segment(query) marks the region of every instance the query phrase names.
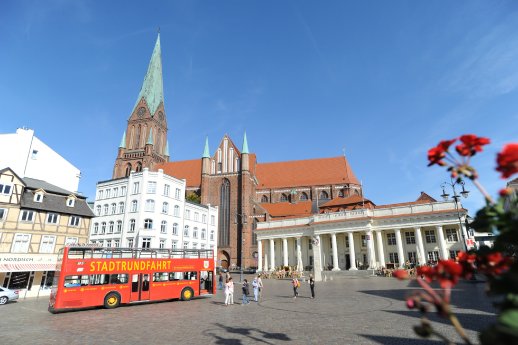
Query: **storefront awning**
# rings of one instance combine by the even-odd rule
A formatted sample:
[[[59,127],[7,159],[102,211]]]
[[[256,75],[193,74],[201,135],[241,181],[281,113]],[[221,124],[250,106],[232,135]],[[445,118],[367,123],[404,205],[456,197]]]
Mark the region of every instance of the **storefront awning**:
[[[54,271],[57,265],[50,263],[0,263],[0,272],[12,272],[35,271]]]

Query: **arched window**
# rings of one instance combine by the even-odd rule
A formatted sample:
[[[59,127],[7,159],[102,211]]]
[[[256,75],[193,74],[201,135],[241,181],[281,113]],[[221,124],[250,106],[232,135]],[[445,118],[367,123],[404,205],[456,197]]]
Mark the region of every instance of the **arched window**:
[[[132,168],[131,164],[129,162],[126,167],[125,176],[126,177],[130,176],[130,175]]]
[[[132,232],[131,233],[135,231],[136,222],[135,219],[131,219],[129,223],[129,228],[128,232]]]
[[[220,190],[220,196],[219,219],[219,231],[218,246],[228,246],[230,238],[230,194],[230,181],[225,178],[222,183]]]
[[[189,225],[185,225],[184,230],[184,237],[189,237]]]
[[[93,233],[96,234],[98,233],[99,225],[99,223],[94,223],[94,226]]]
[[[104,215],[107,215],[109,211],[109,206],[108,204],[104,204]]]
[[[280,198],[281,203],[282,202],[284,202],[288,201],[288,197],[287,195],[283,193]]]
[[[147,199],[149,200],[146,200],[145,209],[145,211],[154,212],[155,206],[155,201],[151,199]]]
[[[176,223],[173,224],[172,233],[174,235],[178,235],[178,224]]]
[[[138,125],[136,135],[135,145],[134,147],[135,149],[140,147],[141,133],[141,125]]]
[[[99,205],[97,206],[96,207],[96,215],[99,216],[101,215],[101,206]]]
[[[325,191],[321,191],[320,196],[319,195],[320,199],[329,199],[329,196],[327,192]]]
[[[124,202],[119,202],[119,209],[118,213],[120,214],[124,213]]]
[[[180,207],[177,205],[175,205],[174,207],[174,211],[173,215],[178,217],[180,212]]]
[[[344,193],[343,189],[341,190],[339,190],[338,196],[343,198],[344,197]]]
[[[201,239],[206,239],[206,229],[204,228],[202,228],[201,233]]]
[[[116,203],[112,203],[111,206],[111,214],[116,214],[116,210],[117,206],[116,208]]]
[[[268,197],[265,195],[263,195],[261,199],[261,202],[264,203],[268,203]]]
[[[198,229],[199,228],[195,227],[193,229],[193,238],[198,238]]]
[[[142,164],[141,162],[137,162],[136,171],[137,172],[141,172],[142,170]]]
[[[167,221],[163,220],[161,223],[161,233],[165,233],[163,234],[167,233]]]
[[[299,199],[302,201],[308,200],[308,196],[307,193],[303,192],[302,192]]]
[[[121,233],[122,231],[122,221],[120,220],[117,221],[116,233]]]
[[[110,221],[109,224],[108,233],[113,233],[114,231],[114,221]]]
[[[105,234],[106,232],[106,222],[102,222],[101,225],[101,234]]]
[[[131,205],[131,212],[137,212],[138,208],[138,201],[136,200],[132,200]]]
[[[152,229],[153,227],[153,220],[151,219],[145,219],[144,224],[144,229]]]
[[[163,202],[162,209],[162,213],[167,214],[168,212],[169,204],[167,202]]]

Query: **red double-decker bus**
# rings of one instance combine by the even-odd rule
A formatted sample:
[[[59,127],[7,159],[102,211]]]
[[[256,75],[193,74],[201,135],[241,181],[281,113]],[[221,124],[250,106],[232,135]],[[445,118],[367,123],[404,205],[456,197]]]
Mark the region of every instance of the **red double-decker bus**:
[[[215,294],[215,270],[213,250],[178,250],[156,249],[106,248],[91,246],[67,246],[59,251],[56,269],[49,304],[49,311],[53,313],[60,311],[101,306],[108,308],[115,308],[122,304],[174,299],[189,300],[195,296]]]

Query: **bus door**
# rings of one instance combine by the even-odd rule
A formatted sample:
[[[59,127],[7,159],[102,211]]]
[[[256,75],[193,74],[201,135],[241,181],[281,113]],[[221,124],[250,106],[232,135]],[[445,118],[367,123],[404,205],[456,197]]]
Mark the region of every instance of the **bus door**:
[[[213,271],[201,271],[200,274],[200,295],[207,294],[212,294],[213,292],[213,280],[214,278]]]
[[[144,301],[150,299],[150,274],[132,274],[132,282],[131,291],[130,302],[135,301]]]

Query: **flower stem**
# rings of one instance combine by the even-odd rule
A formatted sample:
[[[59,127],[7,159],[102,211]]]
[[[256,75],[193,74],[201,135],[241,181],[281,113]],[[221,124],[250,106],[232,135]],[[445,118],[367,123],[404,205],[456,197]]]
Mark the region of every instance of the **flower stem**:
[[[470,341],[465,332],[457,317],[452,313],[449,313],[449,317],[450,321],[455,328],[457,332],[461,337],[464,340],[465,344],[472,345],[471,341]]]
[[[476,179],[472,180],[473,183],[477,188],[483,195],[488,202],[492,204],[494,203],[494,202],[492,198],[489,194],[484,188],[478,181],[479,180]]]

